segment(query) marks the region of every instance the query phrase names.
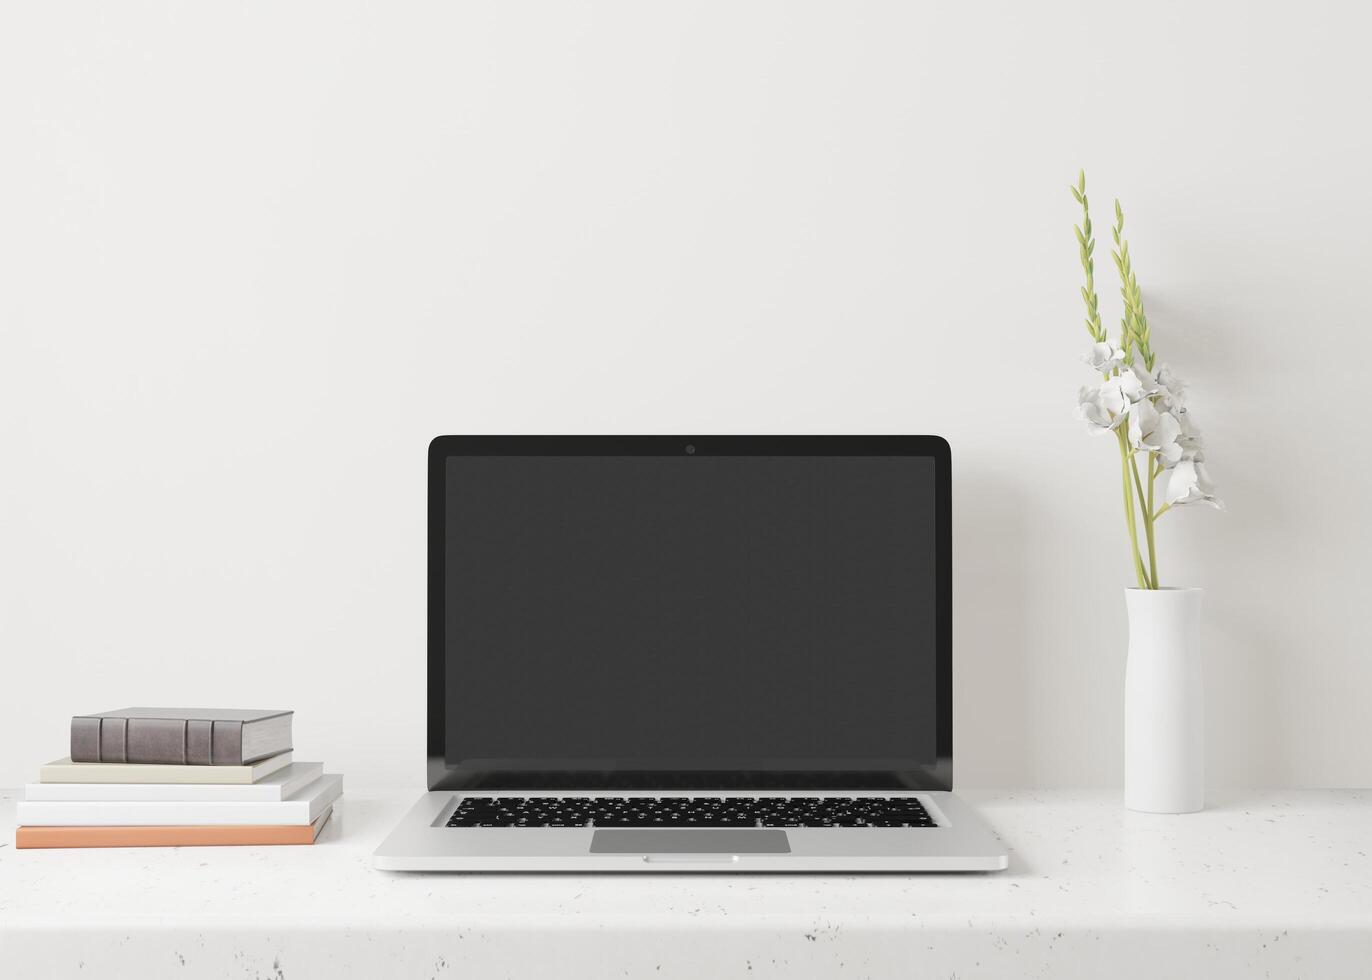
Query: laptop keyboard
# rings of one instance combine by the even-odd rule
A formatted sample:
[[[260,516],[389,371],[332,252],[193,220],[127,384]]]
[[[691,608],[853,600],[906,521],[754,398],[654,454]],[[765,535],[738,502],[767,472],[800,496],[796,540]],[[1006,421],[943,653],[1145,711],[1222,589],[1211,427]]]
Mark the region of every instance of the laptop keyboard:
[[[466,796],[445,825],[451,828],[492,827],[634,827],[650,827],[905,828],[937,826],[916,798],[836,797],[554,797]]]

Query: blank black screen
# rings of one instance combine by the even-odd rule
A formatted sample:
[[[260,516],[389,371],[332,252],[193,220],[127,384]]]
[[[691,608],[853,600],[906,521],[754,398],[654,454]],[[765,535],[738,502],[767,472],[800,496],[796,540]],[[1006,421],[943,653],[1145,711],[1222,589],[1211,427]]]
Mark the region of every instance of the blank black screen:
[[[444,560],[445,750],[447,765],[530,770],[828,770],[905,769],[931,764],[936,757],[934,461],[925,457],[457,456],[446,459]]]

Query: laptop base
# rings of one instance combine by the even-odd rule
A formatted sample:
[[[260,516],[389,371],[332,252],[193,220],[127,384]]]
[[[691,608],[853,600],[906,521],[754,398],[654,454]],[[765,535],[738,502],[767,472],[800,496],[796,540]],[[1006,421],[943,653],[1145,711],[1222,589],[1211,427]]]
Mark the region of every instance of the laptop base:
[[[445,825],[464,795],[453,791],[426,792],[374,854],[375,867],[396,871],[498,872],[556,872],[839,873],[993,871],[1008,867],[1008,855],[1003,844],[972,808],[950,792],[872,793],[866,795],[917,797],[938,823],[932,828],[689,828],[614,828],[494,827],[452,828]],[[617,794],[625,797],[675,795],[645,792]],[[746,793],[711,792],[718,797],[755,795]],[[851,797],[863,794],[845,791],[826,795]]]

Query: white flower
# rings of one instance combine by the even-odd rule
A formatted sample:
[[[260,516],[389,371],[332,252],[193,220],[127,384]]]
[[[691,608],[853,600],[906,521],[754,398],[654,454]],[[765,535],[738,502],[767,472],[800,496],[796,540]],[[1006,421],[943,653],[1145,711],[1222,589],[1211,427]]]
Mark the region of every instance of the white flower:
[[[1075,412],[1077,418],[1087,423],[1093,433],[1099,434],[1114,430],[1124,419],[1129,402],[1120,389],[1116,378],[1098,385],[1082,387],[1079,392],[1078,405]]]
[[[1181,432],[1178,442],[1182,450],[1182,458],[1204,462],[1204,448],[1200,430],[1193,424],[1191,411],[1184,409],[1180,409],[1174,413],[1181,426]]]
[[[1132,379],[1129,383],[1132,389],[1138,393],[1130,399],[1134,401],[1159,393],[1162,389],[1158,381],[1140,361],[1136,361],[1121,371],[1122,378],[1132,375]]]
[[[1164,500],[1167,504],[1174,507],[1200,501],[1220,509],[1224,509],[1223,503],[1216,497],[1214,485],[1209,479],[1203,462],[1195,459],[1184,459],[1165,472]]]
[[[1149,398],[1159,390],[1156,382],[1143,365],[1121,365],[1118,374],[1094,386],[1082,387],[1079,392],[1078,405],[1075,413],[1078,418],[1087,422],[1093,432],[1099,433],[1116,429],[1132,412],[1140,410],[1139,406],[1148,404]]]
[[[1108,342],[1099,342],[1093,345],[1090,352],[1083,356],[1083,360],[1095,371],[1104,375],[1108,375],[1112,373],[1123,364],[1123,352]]]
[[[1128,416],[1128,433],[1130,445],[1134,448],[1157,453],[1165,467],[1177,464],[1183,457],[1183,448],[1179,441],[1182,434],[1181,422],[1171,413],[1166,411],[1159,412],[1152,399],[1145,398],[1138,402]]]
[[[1179,411],[1183,409],[1186,393],[1186,385],[1166,364],[1159,366],[1155,374],[1155,378],[1160,390],[1160,396],[1166,407],[1175,411]]]
[[[1129,367],[1124,367],[1118,376],[1108,380],[1103,384],[1114,386],[1127,401],[1131,404],[1137,403],[1147,395],[1147,389],[1137,374]]]

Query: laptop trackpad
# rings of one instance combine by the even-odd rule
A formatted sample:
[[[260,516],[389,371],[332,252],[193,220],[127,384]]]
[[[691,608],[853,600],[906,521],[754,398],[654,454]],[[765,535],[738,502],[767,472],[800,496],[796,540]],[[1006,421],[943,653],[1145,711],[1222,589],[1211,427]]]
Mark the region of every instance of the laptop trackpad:
[[[673,853],[704,854],[789,853],[790,847],[785,831],[778,829],[691,828],[613,828],[595,830],[590,847],[590,853],[620,853],[652,854]]]

